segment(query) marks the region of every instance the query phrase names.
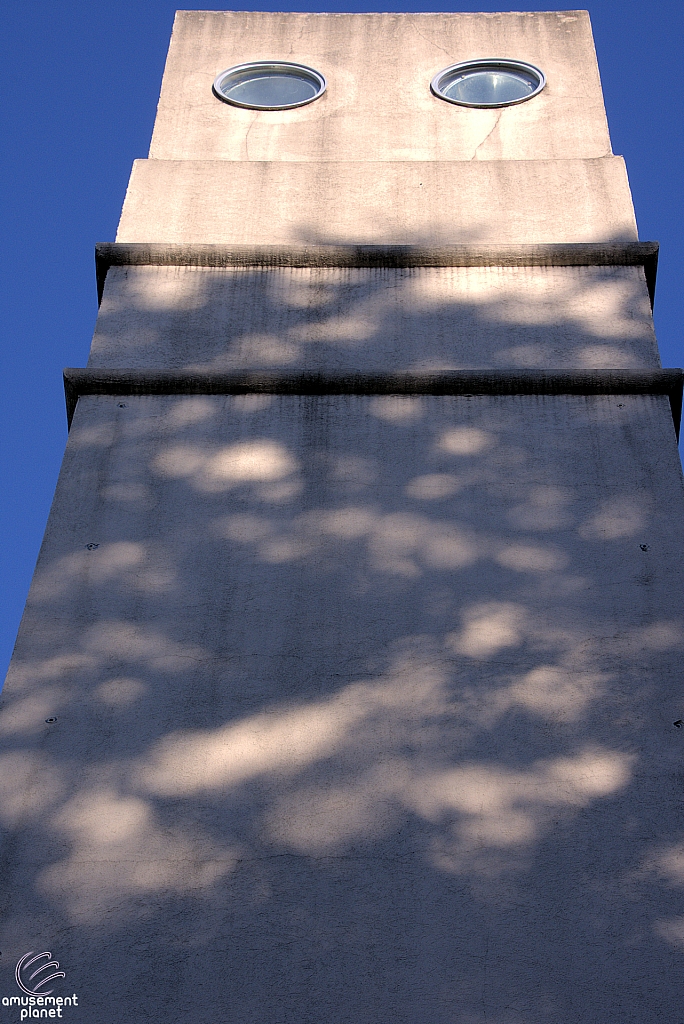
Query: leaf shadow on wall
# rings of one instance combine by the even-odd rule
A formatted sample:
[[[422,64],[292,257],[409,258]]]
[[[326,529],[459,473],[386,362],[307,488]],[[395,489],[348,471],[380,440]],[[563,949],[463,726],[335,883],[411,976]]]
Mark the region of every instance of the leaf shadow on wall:
[[[109,975],[101,977],[102,1021],[187,1013],[173,993],[192,990],[202,1011],[219,1006],[225,1020],[323,1016],[330,1021],[367,1018],[380,999],[398,1021],[545,1021],[566,1019],[579,998],[597,1015],[616,1003],[602,964],[613,958],[623,1007],[641,1006],[644,971],[668,999],[667,977],[681,957],[682,920],[673,902],[683,886],[684,839],[669,809],[676,799],[678,674],[684,631],[672,594],[672,572],[682,563],[681,529],[670,513],[682,493],[664,398],[597,396],[584,398],[110,397],[79,401],[55,505],[4,698],[0,779],[4,823],[5,945],[54,944],[85,992],[93,947],[136,976],[159,972],[124,1008],[107,1005]],[[493,305],[443,301],[435,316],[457,318],[508,338],[509,321],[494,322]],[[364,301],[387,309],[379,274],[334,308],[351,323]],[[398,324],[413,314],[430,336],[430,314],[404,303]],[[282,290],[265,281],[263,318]],[[564,327],[582,346],[589,337],[569,315]],[[204,299],[216,305],[220,278],[214,276]],[[414,347],[413,363],[438,357]],[[394,331],[391,313],[376,331]],[[339,352],[357,351],[341,334]]]

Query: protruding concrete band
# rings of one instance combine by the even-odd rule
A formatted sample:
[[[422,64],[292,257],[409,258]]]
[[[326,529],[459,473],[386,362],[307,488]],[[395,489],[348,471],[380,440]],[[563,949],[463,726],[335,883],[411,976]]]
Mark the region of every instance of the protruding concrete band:
[[[249,246],[243,245],[140,243],[98,243],[95,250],[98,296],[101,302],[107,270],[111,266],[144,265],[162,266],[235,267],[257,267],[268,269],[279,267],[384,267],[392,268],[443,267],[588,266],[643,266],[653,308],[659,244],[655,241],[622,244],[580,243],[513,245],[450,245],[446,246],[368,245]]]
[[[218,373],[214,371],[189,371],[121,369],[113,370],[67,368],[63,371],[68,423],[70,427],[78,399],[81,395],[223,395],[257,393],[292,395],[321,395],[330,394],[369,395],[573,395],[629,394],[665,395],[669,397],[676,434],[679,438],[684,376],[682,368],[649,371],[631,370],[461,370],[424,373],[371,374],[253,373]]]

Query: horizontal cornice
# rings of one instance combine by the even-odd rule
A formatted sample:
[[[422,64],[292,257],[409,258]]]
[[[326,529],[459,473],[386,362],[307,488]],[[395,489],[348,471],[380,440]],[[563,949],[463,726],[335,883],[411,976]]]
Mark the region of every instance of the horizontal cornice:
[[[63,371],[68,422],[70,426],[79,397],[97,395],[226,395],[249,394],[310,395],[433,395],[437,396],[494,395],[506,396],[525,395],[664,395],[669,398],[677,437],[681,416],[684,373],[681,369],[642,370],[461,370],[419,373],[326,373],[248,372],[219,373],[210,371],[68,368]]]
[[[285,267],[396,268],[431,267],[617,266],[644,266],[652,307],[654,298],[659,244],[655,242],[619,243],[583,243],[494,245],[460,244],[437,246],[402,245],[298,245],[259,246],[204,244],[133,243],[98,243],[95,249],[98,295],[101,301],[107,271],[112,266],[189,266],[215,268],[246,267],[269,269]]]

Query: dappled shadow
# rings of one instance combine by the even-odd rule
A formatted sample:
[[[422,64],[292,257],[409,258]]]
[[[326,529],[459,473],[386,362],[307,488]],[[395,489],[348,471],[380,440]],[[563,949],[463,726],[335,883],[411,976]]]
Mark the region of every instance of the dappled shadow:
[[[5,964],[40,942],[58,949],[69,983],[97,1022],[155,1020],[434,1022],[438,1024],[544,1024],[612,1018],[641,1024],[654,1009],[673,1020],[680,1001],[665,979],[677,972],[682,948],[682,832],[672,813],[683,734],[678,676],[684,641],[681,607],[681,481],[668,402],[665,397],[312,397],[248,395],[228,397],[88,397],[79,399],[56,498],[3,699],[0,764]],[[388,371],[478,367],[656,367],[659,363],[642,267],[280,268],[110,267],[90,362],[99,367]]]
[[[5,947],[58,944],[73,988],[88,992],[91,948],[117,965],[98,981],[102,1022],[163,1013],[167,1019],[205,1019],[218,1008],[223,1019],[376,1019],[376,999],[400,1021],[496,1022],[573,1020],[580,987],[597,1020],[613,1011],[616,998],[600,964],[615,964],[622,1020],[643,1004],[638,979],[647,974],[669,1013],[667,977],[681,958],[682,831],[670,813],[681,746],[678,675],[684,641],[680,602],[673,599],[672,566],[682,563],[681,524],[671,516],[682,495],[667,399],[642,397],[403,398],[245,396],[80,399],[57,497],[4,700],[0,770],[6,887]],[[138,977],[141,960],[159,967],[164,991],[134,990],[129,1007],[106,1003],[123,977]]]
[[[177,367],[218,369],[405,370],[483,367],[630,368],[660,366],[642,267],[421,267],[405,269],[299,268],[268,269],[132,266],[109,271],[89,365],[103,367]]]

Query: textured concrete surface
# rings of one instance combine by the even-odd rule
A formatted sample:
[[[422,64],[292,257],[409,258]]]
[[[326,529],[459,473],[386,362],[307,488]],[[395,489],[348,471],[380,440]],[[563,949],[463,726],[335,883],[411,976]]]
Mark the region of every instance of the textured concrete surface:
[[[588,14],[584,10],[535,14],[266,14],[254,12],[178,12],[165,72],[150,154],[155,159],[215,159],[263,161],[414,160],[426,161],[589,158],[607,156],[611,151]],[[483,57],[507,57],[531,62],[545,72],[548,85],[533,101],[495,110],[468,109],[444,102],[430,93],[430,81],[441,69],[456,62]],[[212,83],[217,74],[235,64],[261,59],[282,59],[312,66],[327,76],[328,88],[322,99],[296,110],[266,112],[235,108],[212,95]]]
[[[440,268],[617,267],[641,267],[644,271],[651,307],[654,299],[660,243],[652,241],[581,243],[452,244],[436,246],[357,244],[253,245],[146,242],[129,243],[115,242],[100,242],[95,245],[96,278],[99,304],[103,295],[105,280],[110,267],[152,266],[197,267],[216,269],[257,268],[261,270],[289,268],[388,269]]]
[[[58,950],[87,1021],[336,1021],[613,1022],[676,1021],[680,1007],[682,843],[678,815],[682,747],[681,662],[684,631],[682,484],[666,400],[640,397],[451,399],[90,398],[81,400],[5,695],[2,719],[2,815],[14,839],[3,848],[3,963],[35,946]]]
[[[368,396],[352,395],[120,396],[81,397],[0,710],[0,997],[14,993],[13,965],[29,950],[50,949],[63,966],[83,1024],[516,1024],[673,1024],[681,1019],[684,859],[681,821],[684,487],[666,395]],[[638,237],[624,165],[609,149],[587,16],[580,14],[319,17],[195,12],[178,20],[150,159],[135,163],[117,238],[122,242],[268,245],[629,242]],[[658,367],[645,281],[640,267],[243,268],[111,266],[90,365],[277,371],[467,367]],[[211,78],[230,62],[259,56],[309,60],[331,77],[326,99],[287,116],[240,113],[210,97]],[[549,87],[535,101],[500,113],[458,110],[426,93],[430,75],[453,60],[492,55],[537,60],[549,74]],[[388,87],[373,94],[369,75]]]
[[[265,244],[336,243],[404,243],[440,245],[449,243],[632,242],[638,237],[624,161],[619,156],[594,160],[454,162],[352,162],[324,163],[136,160],[132,173],[117,234],[118,242],[149,242]]]
[[[242,370],[218,371],[212,368],[178,369],[112,369],[67,367],[63,373],[67,421],[70,429],[80,397],[89,396],[298,396],[434,397],[525,396],[666,396],[670,406],[675,435],[679,437],[684,386],[684,370],[675,368],[663,369],[475,369],[372,371]]]
[[[89,366],[240,369],[283,368],[314,370],[385,370],[484,367],[655,367],[660,366],[643,269],[635,267],[416,268],[397,270],[383,269],[289,268],[265,270],[132,266],[109,268],[89,362]]]

